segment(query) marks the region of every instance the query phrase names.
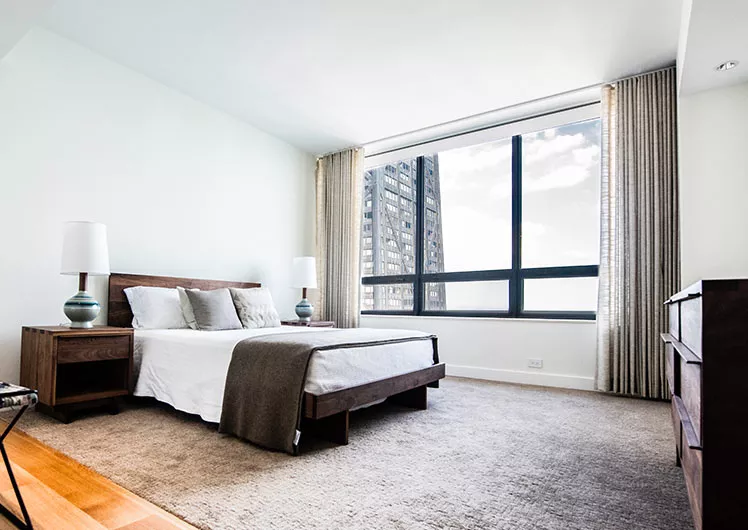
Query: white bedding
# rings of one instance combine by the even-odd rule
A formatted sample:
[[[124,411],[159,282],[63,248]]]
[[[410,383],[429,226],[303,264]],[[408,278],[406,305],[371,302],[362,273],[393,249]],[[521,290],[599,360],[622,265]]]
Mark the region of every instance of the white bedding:
[[[282,333],[307,332],[309,328],[283,327],[218,331],[200,331],[188,329],[150,330],[136,329],[134,345],[136,376],[135,396],[153,397],[182,411],[198,415],[208,422],[220,422],[225,381],[234,346],[243,339],[264,335]],[[428,367],[433,364],[433,348],[430,340],[315,352],[311,358],[305,386],[305,392],[319,395]],[[334,328],[315,328],[315,331],[324,332]]]

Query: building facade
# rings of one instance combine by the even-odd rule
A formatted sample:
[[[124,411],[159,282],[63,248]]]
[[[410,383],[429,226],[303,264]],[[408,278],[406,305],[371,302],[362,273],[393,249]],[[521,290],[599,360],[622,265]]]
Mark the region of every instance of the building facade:
[[[438,155],[424,156],[424,238],[416,233],[417,158],[413,158],[367,170],[364,176],[362,239],[362,276],[389,276],[415,273],[416,259],[416,245],[424,243],[423,265],[425,273],[444,272],[444,256],[442,232]],[[362,310],[376,310],[407,311],[413,308],[414,289],[412,284],[362,286]],[[424,284],[424,308],[431,310],[442,310],[447,307],[444,284]]]

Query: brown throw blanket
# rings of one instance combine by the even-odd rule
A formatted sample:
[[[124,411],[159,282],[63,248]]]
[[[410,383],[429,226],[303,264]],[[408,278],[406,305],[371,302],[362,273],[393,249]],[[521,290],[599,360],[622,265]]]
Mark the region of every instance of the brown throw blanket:
[[[236,435],[266,448],[285,451],[291,454],[298,454],[303,395],[310,358],[314,352],[322,350],[350,348],[424,340],[432,341],[434,349],[434,363],[439,362],[435,337],[402,330],[359,329],[352,329],[302,332],[263,336],[244,340],[235,345],[227,376],[219,431]]]

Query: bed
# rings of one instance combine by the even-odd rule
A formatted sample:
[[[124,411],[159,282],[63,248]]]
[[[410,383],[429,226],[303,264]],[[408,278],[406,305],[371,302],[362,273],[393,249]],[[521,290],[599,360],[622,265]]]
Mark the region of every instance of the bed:
[[[315,352],[309,360],[301,407],[304,430],[339,444],[348,444],[349,411],[389,399],[415,409],[427,409],[427,387],[438,387],[438,381],[445,376],[444,363],[439,363],[435,338],[431,341],[424,340],[349,348],[334,348]],[[272,336],[290,337],[294,334],[327,333],[336,331],[329,328],[303,328],[284,326],[279,328],[246,329],[221,331],[198,331],[187,329],[165,330],[135,330],[135,372],[133,392],[135,396],[154,398],[184,412],[198,415],[207,422],[220,422],[225,385],[234,347],[245,339]],[[173,287],[178,286],[208,290],[226,287],[246,288],[259,287],[258,283],[234,282],[112,273],[109,280],[108,324],[112,326],[131,327],[132,313],[123,289],[134,286]]]

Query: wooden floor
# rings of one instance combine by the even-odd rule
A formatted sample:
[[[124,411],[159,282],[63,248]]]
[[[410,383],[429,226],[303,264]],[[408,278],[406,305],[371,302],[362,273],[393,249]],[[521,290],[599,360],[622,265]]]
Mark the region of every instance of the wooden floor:
[[[89,529],[152,530],[195,529],[195,528],[56,451],[18,430],[14,429],[5,442],[23,498],[31,517],[35,530],[85,530]],[[0,458],[0,502],[20,517],[20,512],[10,481]],[[0,514],[0,530],[17,528]],[[5,424],[0,421],[0,427],[4,430]]]

